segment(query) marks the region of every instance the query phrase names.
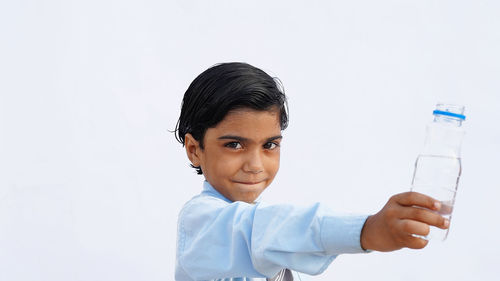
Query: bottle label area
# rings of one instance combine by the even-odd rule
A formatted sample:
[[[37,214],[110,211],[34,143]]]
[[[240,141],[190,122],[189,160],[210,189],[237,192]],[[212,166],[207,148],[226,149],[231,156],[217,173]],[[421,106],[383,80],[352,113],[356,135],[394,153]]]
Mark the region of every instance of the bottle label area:
[[[420,155],[415,162],[415,167],[411,191],[422,193],[432,197],[441,202],[442,206],[439,213],[446,218],[451,219],[457,187],[461,173],[461,159],[456,157],[433,155]],[[426,238],[436,238],[442,240],[446,238],[448,231],[446,230],[442,230],[432,227],[430,235]]]

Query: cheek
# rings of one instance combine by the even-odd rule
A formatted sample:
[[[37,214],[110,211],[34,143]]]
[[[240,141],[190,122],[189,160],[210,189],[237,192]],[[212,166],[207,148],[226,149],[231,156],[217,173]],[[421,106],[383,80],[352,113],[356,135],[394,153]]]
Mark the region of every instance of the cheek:
[[[233,157],[226,157],[221,159],[221,166],[223,169],[225,174],[234,174],[240,170],[243,164],[241,157],[231,156]]]
[[[280,163],[280,155],[279,153],[275,153],[268,158],[267,165],[267,170],[271,173],[277,173]]]
[[[221,150],[216,153],[210,157],[211,161],[211,165],[210,165],[213,169],[213,173],[220,175],[230,175],[236,172],[241,166],[241,157],[239,157],[233,153],[229,153],[223,150]]]

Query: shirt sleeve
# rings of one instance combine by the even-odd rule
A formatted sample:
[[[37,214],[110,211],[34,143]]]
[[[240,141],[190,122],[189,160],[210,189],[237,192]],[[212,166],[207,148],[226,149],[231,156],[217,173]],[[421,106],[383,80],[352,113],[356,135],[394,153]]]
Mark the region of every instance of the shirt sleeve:
[[[273,277],[280,269],[287,268],[313,275],[322,273],[339,253],[359,253],[364,252],[360,245],[360,233],[367,216],[335,216],[320,204],[304,207],[284,204],[276,205],[267,205],[263,203],[249,204],[242,202],[227,203],[215,198],[190,201],[183,209],[179,217],[177,255],[178,265],[194,280],[206,280],[231,277]]]

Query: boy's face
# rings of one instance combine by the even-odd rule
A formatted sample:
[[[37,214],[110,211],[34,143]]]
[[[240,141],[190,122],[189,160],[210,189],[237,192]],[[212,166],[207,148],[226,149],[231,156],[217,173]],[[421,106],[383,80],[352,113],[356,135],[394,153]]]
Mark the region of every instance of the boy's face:
[[[280,154],[281,131],[279,119],[279,111],[275,110],[269,111],[257,111],[249,109],[240,109],[229,112],[216,127],[207,129],[203,141],[204,149],[200,149],[199,144],[190,134],[186,134],[185,143],[187,154],[193,165],[200,166],[206,179],[213,187],[230,200],[252,203],[273,180],[279,168]]]

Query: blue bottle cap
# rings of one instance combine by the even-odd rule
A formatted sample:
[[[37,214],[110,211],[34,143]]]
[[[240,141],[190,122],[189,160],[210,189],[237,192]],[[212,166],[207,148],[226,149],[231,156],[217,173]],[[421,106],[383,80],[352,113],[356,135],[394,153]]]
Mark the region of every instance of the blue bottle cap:
[[[451,112],[438,110],[434,110],[433,113],[435,115],[441,115],[453,117],[461,119],[461,120],[465,120],[466,118],[466,116],[462,114],[459,114]]]

